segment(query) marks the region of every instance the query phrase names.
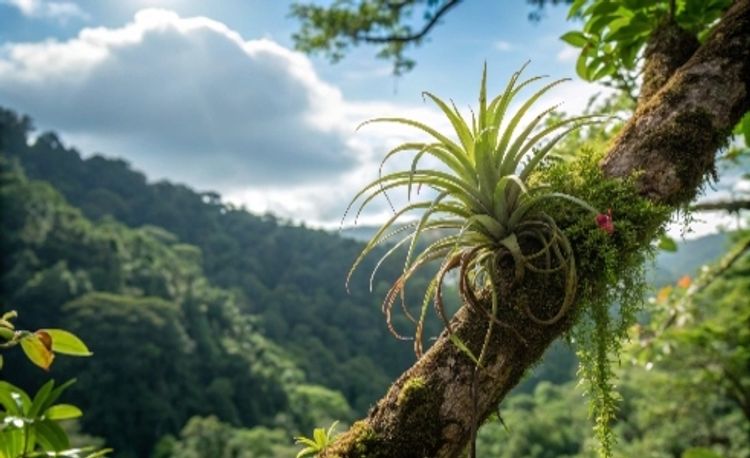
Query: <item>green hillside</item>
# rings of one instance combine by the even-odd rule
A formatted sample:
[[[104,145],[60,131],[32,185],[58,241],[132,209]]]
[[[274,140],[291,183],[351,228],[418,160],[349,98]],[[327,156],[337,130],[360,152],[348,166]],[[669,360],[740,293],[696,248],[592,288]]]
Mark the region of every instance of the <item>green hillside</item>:
[[[379,308],[390,281],[398,275],[399,263],[384,264],[373,294],[368,291],[366,274],[378,257],[368,260],[347,293],[343,285],[346,273],[362,244],[324,232],[285,224],[270,216],[257,216],[226,204],[214,193],[198,193],[187,187],[166,182],[150,183],[124,161],[95,156],[84,160],[75,149],[66,149],[54,134],[46,133],[29,142],[30,121],[4,110],[0,114],[0,144],[3,168],[2,268],[0,299],[4,309],[19,309],[25,327],[67,327],[83,336],[98,356],[90,361],[58,364],[52,376],[79,375],[75,399],[88,413],[83,425],[85,432],[105,437],[118,451],[118,456],[145,456],[161,435],[177,433],[192,415],[212,415],[229,425],[283,427],[287,439],[324,421],[347,421],[364,414],[394,378],[414,361],[411,343],[391,338]],[[36,369],[12,356],[6,365],[10,380],[31,389],[42,382]],[[150,413],[131,431],[122,418],[140,418],[142,410]],[[137,382],[125,388],[115,381],[133,378]],[[407,333],[411,324],[403,320],[394,323]],[[433,320],[428,335],[435,335],[439,329]],[[103,396],[85,397],[81,394],[96,391]]]
[[[200,249],[180,242],[174,235],[151,225],[132,230],[108,217],[93,223],[72,206],[48,183],[27,179],[18,165],[2,159],[0,202],[3,209],[0,243],[3,254],[0,300],[6,307],[21,311],[20,325],[26,328],[61,327],[73,330],[87,341],[97,357],[84,361],[61,360],[49,374],[57,379],[79,378],[71,393],[74,400],[88,412],[81,425],[87,433],[102,437],[119,451],[117,456],[147,456],[161,435],[178,432],[191,416],[214,415],[230,424],[247,426],[262,425],[284,426],[290,433],[308,429],[331,416],[347,421],[353,414],[343,397],[335,392],[308,384],[309,378],[291,355],[261,334],[258,319],[240,311],[247,306],[239,295],[213,285],[203,274]],[[33,389],[43,381],[38,369],[29,365],[19,352],[8,355],[2,375],[13,383]],[[324,418],[317,411],[300,408],[300,399],[324,404]],[[279,421],[278,412],[287,412],[288,418]]]

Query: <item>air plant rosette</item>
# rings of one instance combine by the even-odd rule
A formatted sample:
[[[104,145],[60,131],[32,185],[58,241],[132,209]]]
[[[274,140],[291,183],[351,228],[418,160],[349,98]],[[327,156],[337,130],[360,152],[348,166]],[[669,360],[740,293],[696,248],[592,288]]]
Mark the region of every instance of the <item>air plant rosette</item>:
[[[385,117],[367,121],[359,127],[373,123],[393,123],[410,126],[428,136],[429,140],[422,142],[408,142],[391,149],[382,160],[380,176],[358,192],[348,206],[345,216],[358,203],[357,217],[374,199],[399,189],[406,190],[408,203],[395,212],[376,232],[353,263],[346,282],[347,286],[353,273],[368,254],[385,242],[401,236],[378,261],[370,277],[370,289],[378,268],[393,254],[406,250],[403,272],[394,282],[385,297],[382,307],[390,330],[397,338],[414,340],[414,349],[418,357],[423,353],[423,331],[427,312],[431,301],[453,341],[480,366],[495,325],[508,328],[523,342],[523,333],[498,319],[501,270],[511,264],[513,283],[519,283],[527,272],[560,277],[564,283],[564,296],[557,311],[550,316],[541,316],[525,304],[520,311],[540,325],[551,325],[562,319],[571,308],[577,285],[576,264],[571,244],[553,217],[544,211],[545,201],[564,200],[591,212],[591,222],[610,234],[614,229],[611,213],[603,214],[581,199],[554,190],[530,177],[551,157],[554,146],[571,131],[599,122],[597,115],[573,117],[556,122],[543,122],[558,106],[545,109],[518,131],[519,125],[537,101],[551,89],[567,80],[562,79],[547,84],[526,99],[513,114],[508,108],[521,90],[544,77],[534,77],[518,82],[526,65],[512,75],[504,91],[491,100],[487,100],[485,64],[480,89],[478,111],[466,120],[453,103],[449,104],[427,91],[423,96],[434,103],[447,118],[454,130],[453,139],[426,124],[410,119]],[[486,318],[489,324],[481,352],[477,357],[454,335],[443,303],[442,288],[447,272],[458,270],[458,288],[461,299],[475,312]],[[439,263],[439,268],[426,289],[418,318],[410,313],[404,302],[404,290],[409,280],[417,271],[432,263]],[[400,297],[404,314],[416,325],[413,337],[405,337],[395,330],[392,323],[393,306]],[[412,154],[410,169],[383,174],[383,165],[393,158],[406,154]],[[422,234],[438,230],[439,237],[422,248],[418,243]],[[434,192],[428,199],[412,201],[415,189],[428,188]],[[440,164],[440,169],[420,166],[429,156]],[[477,299],[488,294],[492,301],[489,310]],[[404,220],[417,214],[418,218],[399,225]]]

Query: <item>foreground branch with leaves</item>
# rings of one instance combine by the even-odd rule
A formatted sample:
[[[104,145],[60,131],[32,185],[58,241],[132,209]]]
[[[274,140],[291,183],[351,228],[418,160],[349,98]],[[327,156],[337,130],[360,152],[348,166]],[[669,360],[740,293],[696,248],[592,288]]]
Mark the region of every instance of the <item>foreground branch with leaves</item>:
[[[70,404],[56,403],[66,389],[76,382],[74,378],[58,386],[51,380],[45,383],[32,398],[24,390],[0,379],[0,458],[23,458],[41,456],[63,456],[73,458],[99,458],[108,454],[112,449],[95,450],[95,447],[72,448],[67,434],[58,422],[79,418],[83,414],[79,408]],[[72,356],[85,357],[93,355],[86,346],[75,334],[59,329],[41,329],[34,332],[16,329],[13,320],[18,316],[15,311],[4,313],[0,319],[0,350],[7,350],[19,345],[29,361],[46,371],[51,367],[56,353]],[[0,354],[0,371],[2,369],[3,358]]]

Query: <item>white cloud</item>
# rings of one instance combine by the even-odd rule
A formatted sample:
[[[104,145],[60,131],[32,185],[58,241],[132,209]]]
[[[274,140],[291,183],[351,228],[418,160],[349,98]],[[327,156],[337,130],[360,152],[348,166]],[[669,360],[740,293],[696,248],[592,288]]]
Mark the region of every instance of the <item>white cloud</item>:
[[[556,57],[559,62],[575,62],[578,57],[580,53],[580,50],[574,47],[565,45],[557,54]]]
[[[360,151],[350,146],[351,132],[342,125],[343,101],[338,90],[320,80],[307,58],[266,39],[246,41],[222,24],[205,18],[184,18],[165,10],[142,10],[124,28],[91,28],[82,30],[76,38],[62,42],[53,41],[6,45],[0,53],[0,102],[30,113],[40,124],[64,131],[71,142],[125,157],[157,177],[165,177],[226,191],[251,184],[280,183],[288,184],[337,175],[356,165]]]
[[[494,42],[494,45],[495,49],[502,52],[506,52],[510,51],[514,49],[514,46],[509,42],[501,40]]]
[[[228,201],[262,212],[271,211],[283,217],[329,226],[338,222],[348,201],[360,187],[376,178],[379,164],[386,151],[399,143],[421,137],[408,127],[390,124],[370,124],[355,132],[360,121],[379,116],[398,116],[418,119],[442,131],[451,131],[448,122],[429,104],[410,107],[387,102],[346,100],[337,88],[321,80],[307,57],[287,49],[268,39],[247,40],[220,22],[201,17],[183,18],[170,11],[150,9],[139,11],[132,22],[118,28],[85,28],[72,40],[6,44],[0,47],[0,104],[30,114],[39,126],[60,131],[64,139],[87,153],[99,152],[128,159],[151,178],[167,178],[203,189],[222,191]],[[566,84],[539,103],[541,108],[566,99],[565,111],[579,112],[597,86],[578,82]],[[389,211],[385,200],[377,200],[361,217],[363,223],[379,221]],[[396,157],[386,170],[410,166],[408,156]],[[392,195],[396,206],[404,202],[405,196]]]
[[[365,181],[375,178],[379,155],[395,141],[414,137],[404,128],[371,126],[356,134],[357,123],[377,115],[406,115],[424,119],[434,112],[423,107],[413,108],[386,103],[346,102],[338,89],[320,80],[308,58],[266,39],[246,40],[223,24],[203,17],[183,18],[170,11],[151,9],[139,11],[132,22],[120,28],[85,28],[72,40],[6,44],[0,47],[0,104],[32,115],[37,125],[62,132],[64,140],[88,153],[98,152],[126,158],[153,179],[167,178],[201,188],[219,190],[231,201],[259,211],[272,210],[283,216],[324,223],[340,218],[347,200]],[[381,211],[377,204],[372,211]]]
[[[26,0],[0,0],[0,3],[8,4],[17,8],[25,16],[36,18],[48,18],[57,20],[63,22],[74,18],[87,20],[91,17],[76,4],[71,2],[65,1]]]

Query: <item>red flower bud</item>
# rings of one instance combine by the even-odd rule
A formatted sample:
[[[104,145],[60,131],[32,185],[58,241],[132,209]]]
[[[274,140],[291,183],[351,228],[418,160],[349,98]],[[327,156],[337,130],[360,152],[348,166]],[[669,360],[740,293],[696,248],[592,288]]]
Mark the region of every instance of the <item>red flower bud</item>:
[[[610,208],[606,214],[602,213],[598,214],[595,218],[596,224],[603,230],[609,234],[612,234],[615,230],[612,217],[612,212]]]

